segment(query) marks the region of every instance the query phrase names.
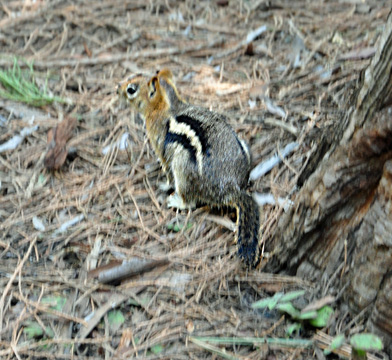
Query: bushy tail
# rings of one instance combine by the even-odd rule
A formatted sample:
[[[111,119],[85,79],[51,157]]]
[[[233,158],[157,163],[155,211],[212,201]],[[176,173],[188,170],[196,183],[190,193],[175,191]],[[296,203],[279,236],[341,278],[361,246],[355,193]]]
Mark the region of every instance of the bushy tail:
[[[249,266],[255,267],[257,265],[259,258],[259,235],[260,215],[258,206],[253,197],[245,192],[241,192],[238,201],[235,205],[237,210],[237,224],[238,228],[237,237],[238,256]]]

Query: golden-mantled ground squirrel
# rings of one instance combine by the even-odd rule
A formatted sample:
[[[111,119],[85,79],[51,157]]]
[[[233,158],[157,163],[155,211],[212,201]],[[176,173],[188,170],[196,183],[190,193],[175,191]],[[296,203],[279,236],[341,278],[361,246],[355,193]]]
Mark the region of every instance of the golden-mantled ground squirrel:
[[[165,68],[151,78],[143,75],[133,75],[119,84],[117,90],[119,96],[127,101],[133,109],[139,112],[145,121],[148,138],[168,177],[169,182],[174,182],[175,194],[169,198],[168,206],[179,208],[189,208],[198,203],[216,207],[224,206],[235,207],[237,211],[237,222],[238,228],[237,237],[238,255],[248,265],[253,266],[257,265],[259,254],[259,211],[258,206],[252,196],[245,191],[248,181],[250,169],[250,156],[248,147],[241,141],[222,115],[201,107],[190,105],[181,98],[175,86],[171,72]]]

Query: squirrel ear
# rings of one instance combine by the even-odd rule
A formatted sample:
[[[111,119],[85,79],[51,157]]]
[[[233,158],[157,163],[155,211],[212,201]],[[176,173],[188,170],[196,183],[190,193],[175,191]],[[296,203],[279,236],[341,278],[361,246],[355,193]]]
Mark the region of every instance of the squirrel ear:
[[[171,80],[173,79],[173,75],[171,71],[167,68],[165,68],[157,72],[157,76],[160,77],[161,77]]]
[[[156,92],[157,88],[159,85],[158,77],[157,76],[153,76],[155,77],[152,77],[148,84],[149,86],[149,97],[152,98]]]

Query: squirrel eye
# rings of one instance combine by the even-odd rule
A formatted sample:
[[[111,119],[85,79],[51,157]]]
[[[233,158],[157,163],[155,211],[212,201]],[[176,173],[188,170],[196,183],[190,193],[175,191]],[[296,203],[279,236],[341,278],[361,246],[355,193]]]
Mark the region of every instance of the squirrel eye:
[[[135,95],[138,89],[138,85],[136,84],[129,84],[127,87],[127,91],[126,89],[129,98],[133,98]]]

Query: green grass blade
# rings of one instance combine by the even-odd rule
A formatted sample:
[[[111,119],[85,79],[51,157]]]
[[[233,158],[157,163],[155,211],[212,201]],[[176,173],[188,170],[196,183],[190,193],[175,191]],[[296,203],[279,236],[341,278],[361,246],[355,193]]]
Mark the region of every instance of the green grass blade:
[[[297,298],[304,296],[304,294],[307,292],[304,290],[299,290],[297,291],[293,291],[289,292],[282,296],[281,300],[279,301],[284,302],[289,302]]]
[[[13,67],[8,70],[4,70],[0,69],[0,96],[12,100],[26,103],[33,106],[42,106],[50,104],[54,102],[65,102],[67,101],[59,97],[48,95],[48,85],[49,75],[46,76],[44,85],[42,91],[36,82],[36,75],[35,75],[32,63],[26,63],[28,70],[26,71],[21,69],[16,58],[15,57]]]
[[[262,299],[252,304],[252,308],[256,309],[268,307],[270,309],[268,310],[273,310],[284,294],[277,292],[273,297],[269,297],[264,299]]]

